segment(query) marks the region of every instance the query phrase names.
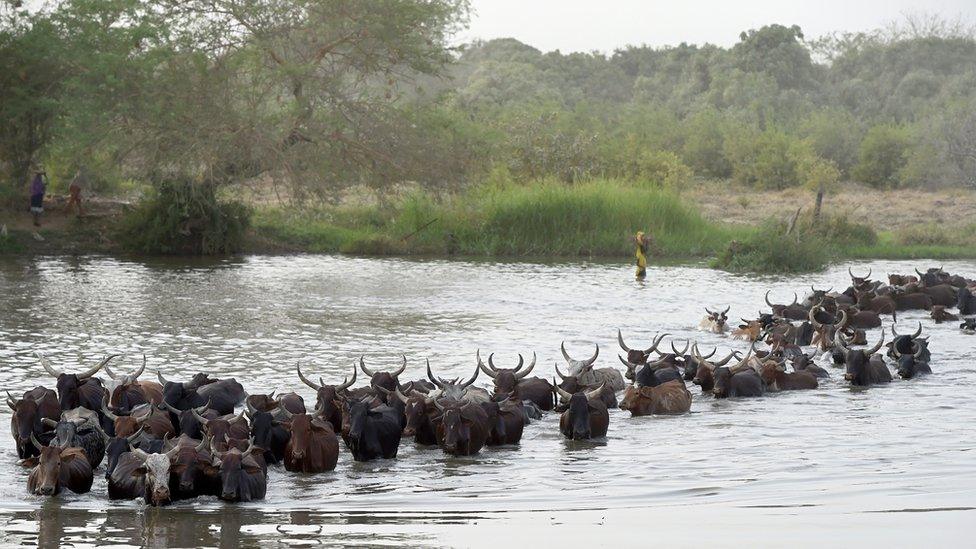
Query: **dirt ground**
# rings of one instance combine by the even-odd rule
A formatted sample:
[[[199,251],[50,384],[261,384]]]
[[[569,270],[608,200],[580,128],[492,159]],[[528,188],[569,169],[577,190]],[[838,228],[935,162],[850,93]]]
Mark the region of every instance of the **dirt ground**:
[[[825,212],[847,212],[853,217],[879,231],[897,231],[921,224],[936,223],[952,227],[972,224],[976,219],[976,191],[966,189],[922,190],[901,190],[881,191],[865,186],[850,184],[841,192],[825,195],[823,206]],[[785,218],[802,206],[806,212],[814,207],[816,193],[803,189],[790,189],[778,191],[760,191],[738,188],[726,182],[703,183],[683,195],[696,203],[705,217],[712,220],[751,225],[781,214]]]

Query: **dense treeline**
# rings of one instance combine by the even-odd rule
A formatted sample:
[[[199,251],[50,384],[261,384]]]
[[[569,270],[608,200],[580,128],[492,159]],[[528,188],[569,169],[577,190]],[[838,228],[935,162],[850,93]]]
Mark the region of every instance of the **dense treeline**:
[[[899,28],[807,40],[800,28],[772,25],[744,32],[733,48],[682,44],[671,47],[626,47],[610,54],[543,52],[510,38],[453,47],[449,39],[469,16],[466,0],[387,0],[365,3],[352,0],[65,0],[38,12],[29,12],[16,0],[0,0],[0,200],[17,201],[32,164],[42,163],[57,183],[82,169],[95,187],[109,190],[132,184],[155,189],[140,211],[146,225],[130,224],[127,233],[143,238],[132,245],[147,251],[228,251],[233,245],[200,242],[217,234],[232,239],[247,227],[244,209],[220,210],[221,189],[240,182],[268,182],[287,187],[286,197],[330,196],[343,187],[361,183],[375,188],[410,180],[430,189],[455,189],[478,182],[632,180],[679,190],[695,177],[729,179],[760,189],[805,186],[828,189],[852,180],[878,187],[976,185],[976,40],[971,30],[935,20],[913,20]]]

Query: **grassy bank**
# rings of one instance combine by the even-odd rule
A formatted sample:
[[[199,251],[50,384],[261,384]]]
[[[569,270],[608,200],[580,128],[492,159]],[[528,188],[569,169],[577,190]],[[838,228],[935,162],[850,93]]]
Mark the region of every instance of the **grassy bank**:
[[[576,185],[542,182],[529,185],[498,185],[478,187],[456,195],[440,196],[417,192],[383,205],[330,207],[297,212],[281,209],[261,209],[255,215],[254,228],[261,239],[308,251],[368,254],[413,254],[503,256],[593,256],[624,257],[633,253],[632,236],[639,229],[654,235],[656,255],[675,258],[709,256],[718,252],[732,239],[749,231],[707,221],[677,195],[653,186],[637,186],[610,180],[601,180]]]

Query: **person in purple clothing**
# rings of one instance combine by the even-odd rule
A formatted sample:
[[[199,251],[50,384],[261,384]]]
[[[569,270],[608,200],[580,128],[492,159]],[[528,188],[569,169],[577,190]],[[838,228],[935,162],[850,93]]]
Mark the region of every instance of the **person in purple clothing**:
[[[40,218],[43,213],[43,201],[46,190],[47,177],[45,172],[42,168],[37,168],[31,183],[29,192],[30,194],[30,211],[33,217],[33,225],[40,227]]]

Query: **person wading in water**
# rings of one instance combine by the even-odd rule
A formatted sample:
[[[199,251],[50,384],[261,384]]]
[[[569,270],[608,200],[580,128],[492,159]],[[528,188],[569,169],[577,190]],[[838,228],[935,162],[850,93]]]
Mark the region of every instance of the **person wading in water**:
[[[651,237],[647,235],[642,231],[638,231],[635,236],[636,249],[635,253],[636,259],[636,280],[644,280],[646,276],[647,255],[651,242]]]
[[[33,225],[39,227],[40,225],[40,218],[43,213],[43,202],[46,189],[47,176],[45,171],[41,168],[37,168],[29,189],[30,197],[30,211],[33,217]]]

